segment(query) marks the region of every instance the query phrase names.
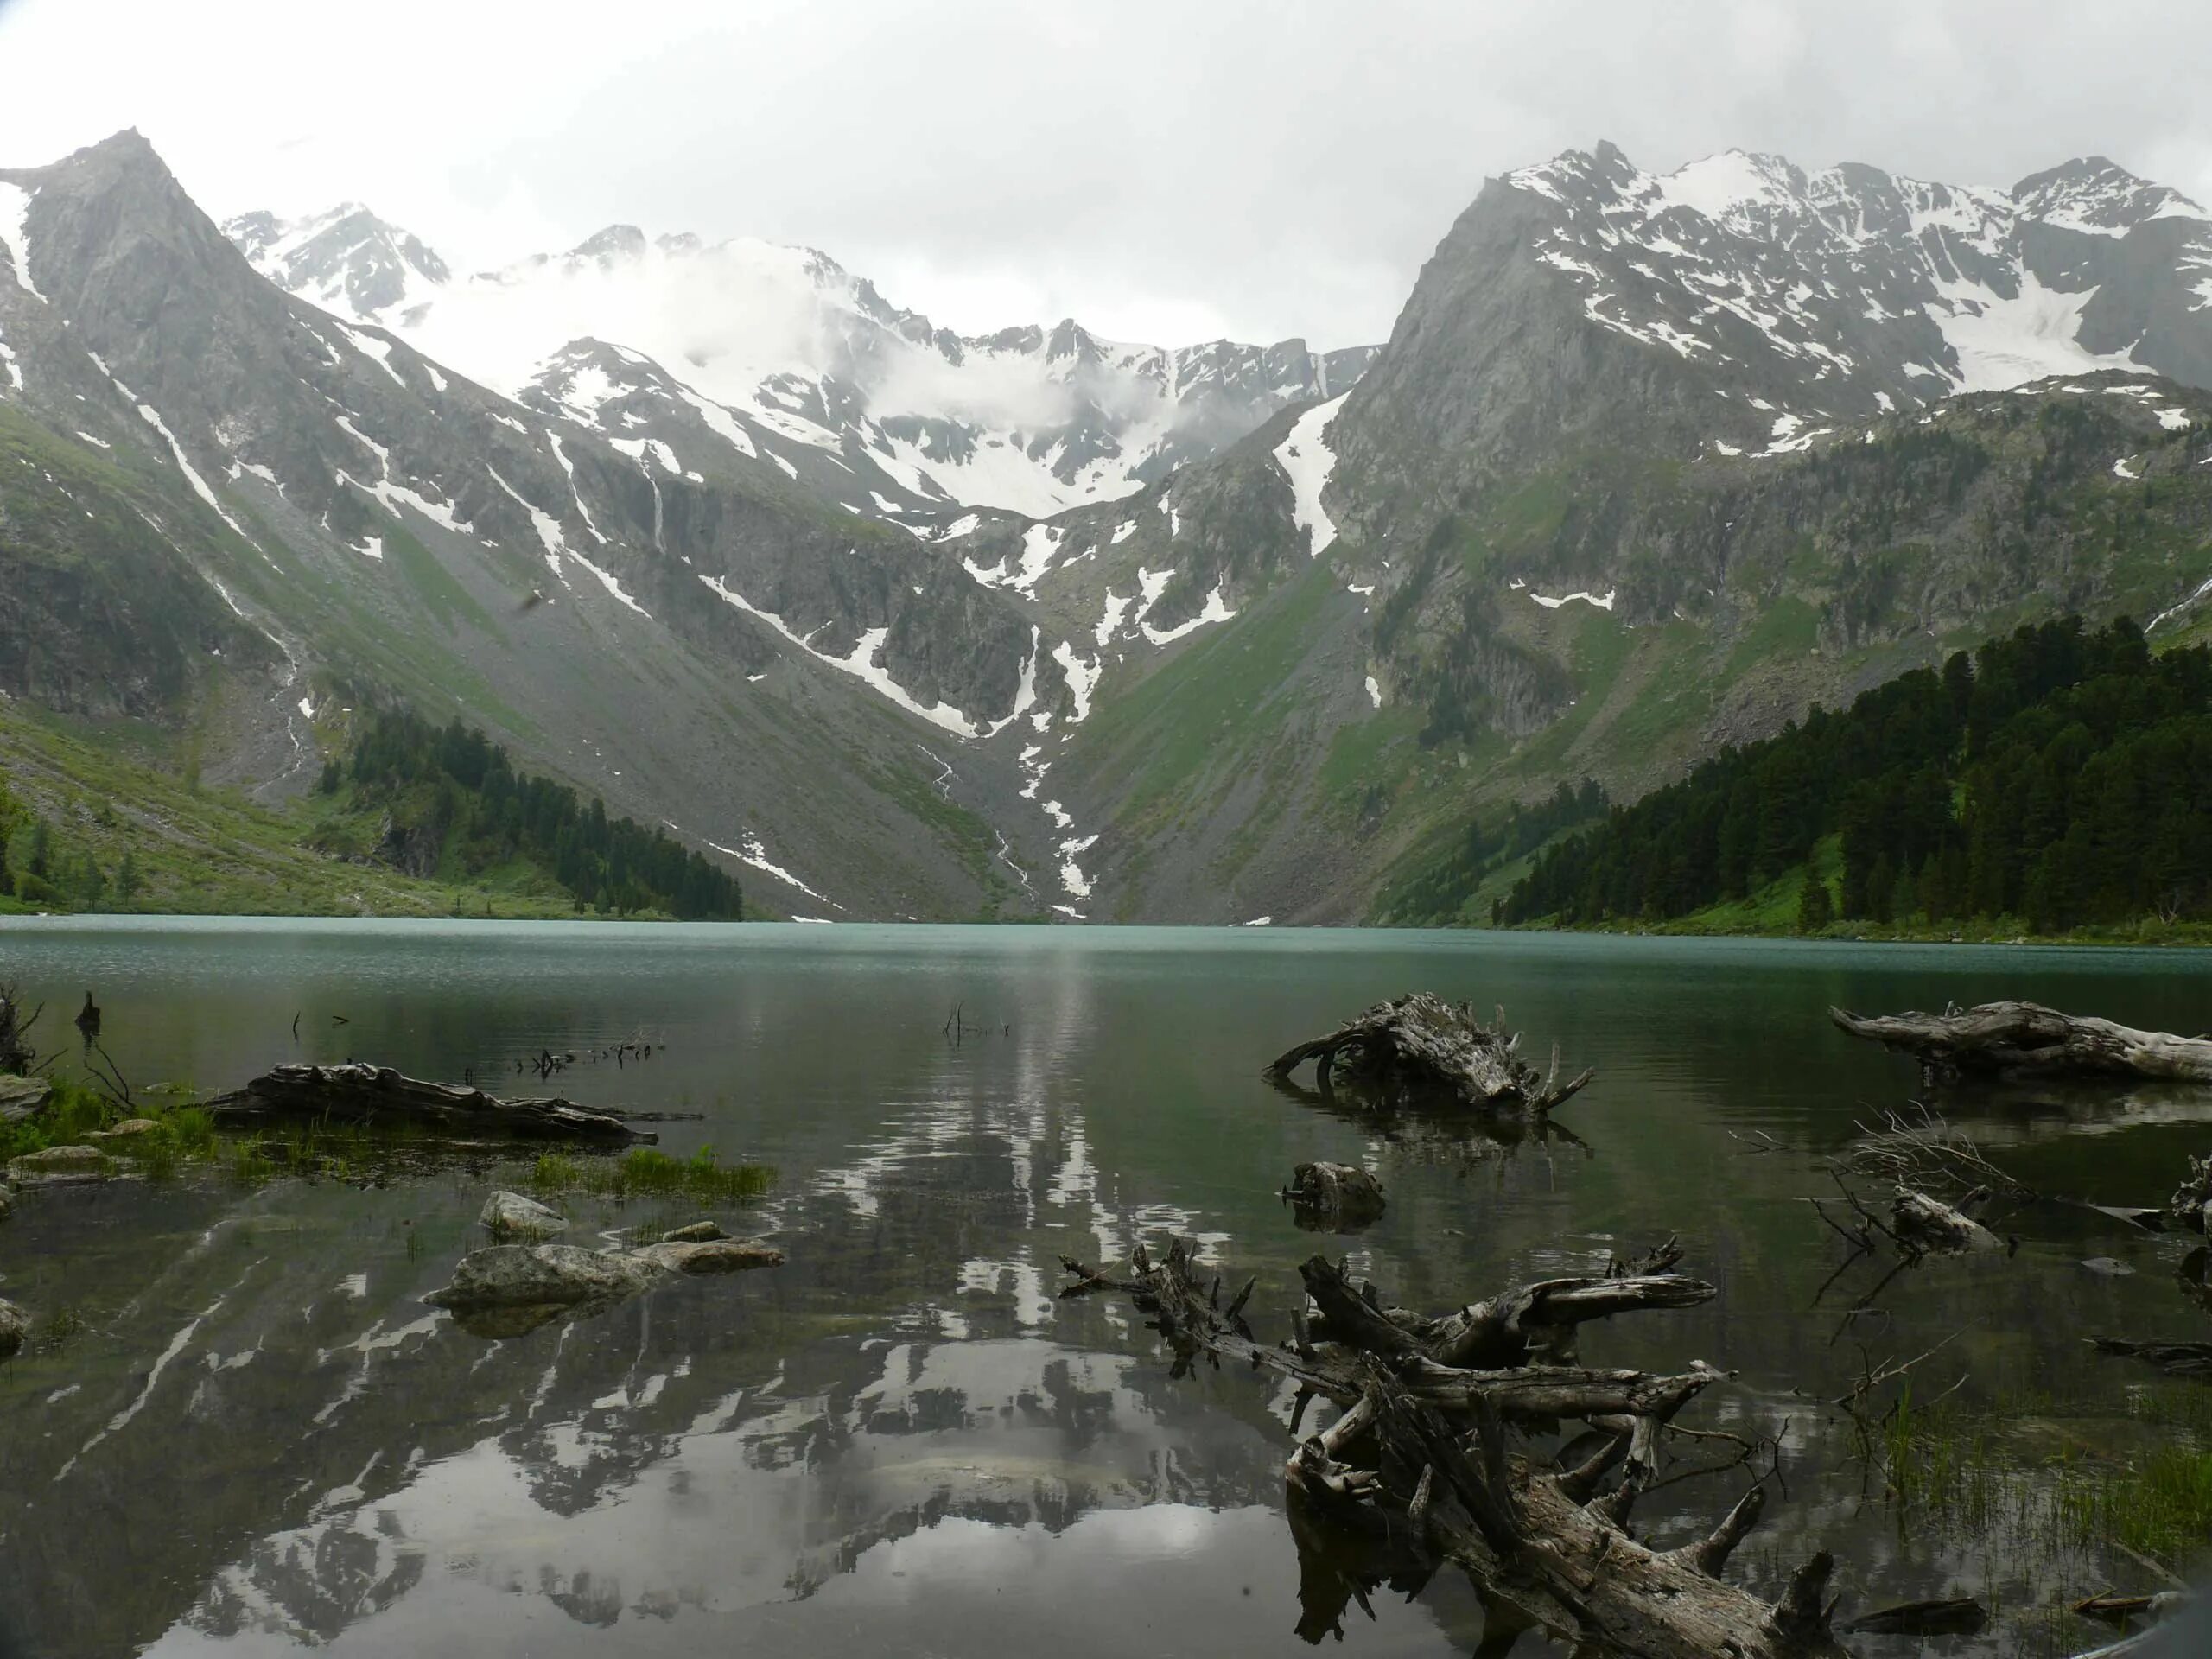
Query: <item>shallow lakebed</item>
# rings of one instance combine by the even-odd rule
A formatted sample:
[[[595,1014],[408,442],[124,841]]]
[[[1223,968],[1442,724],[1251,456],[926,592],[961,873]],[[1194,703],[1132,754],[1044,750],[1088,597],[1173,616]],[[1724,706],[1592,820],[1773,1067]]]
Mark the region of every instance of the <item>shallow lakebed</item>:
[[[365,1654],[1208,1653],[1295,1649],[1300,1566],[1281,1506],[1287,1395],[1249,1374],[1170,1380],[1155,1338],[1124,1303],[1057,1300],[1060,1256],[1117,1262],[1141,1240],[1195,1236],[1226,1276],[1261,1275],[1249,1310],[1262,1338],[1286,1332],[1302,1257],[1325,1248],[1408,1306],[1440,1311],[1525,1279],[1593,1269],[1676,1234],[1717,1301],[1591,1328],[1586,1360],[1670,1370],[1699,1357],[1733,1372],[1684,1421],[1779,1440],[1787,1491],[1730,1572],[1770,1590],[1815,1547],[1838,1552],[1844,1615],[1919,1596],[1980,1595],[2000,1622],[1946,1652],[2063,1651],[2038,1607],[2145,1575],[2080,1544],[2053,1464],[2114,1468],[2212,1420],[2196,1389],[2090,1351],[2089,1335],[2205,1336],[2173,1275],[2184,1244],[2049,1206],[2015,1217],[2016,1255],[1924,1263],[1849,1316],[1884,1269],[1865,1263],[1820,1297],[1843,1249],[1804,1200],[1834,1192],[1825,1164],[1917,1085],[1911,1065],[1833,1031],[1827,1006],[1887,1010],[2018,995],[2158,1029],[2204,1029],[2212,956],[2171,952],[1364,931],[93,920],[0,924],[0,974],[48,1007],[38,1034],[58,1047],[88,987],[124,1076],[226,1088],[280,1060],[361,1058],[511,1092],[543,1091],[516,1064],[543,1049],[582,1056],[550,1086],[582,1103],[697,1116],[658,1124],[664,1150],[772,1166],[766,1196],[739,1207],[571,1192],[572,1238],[706,1213],[784,1248],[785,1266],[729,1280],[678,1281],[596,1317],[486,1341],[421,1302],[473,1243],[485,1194],[529,1176],[527,1154],[375,1183],[290,1175],[247,1188],[210,1174],[27,1193],[0,1230],[0,1288],[48,1333],[0,1370],[0,1655]],[[1418,988],[1476,1001],[1599,1076],[1559,1115],[1573,1136],[1516,1145],[1401,1137],[1286,1096],[1259,1075],[1271,1056],[1381,998]],[[2100,1101],[1962,1101],[1950,1120],[2031,1185],[2106,1204],[2158,1204],[2212,1135],[2212,1099],[2113,1090]],[[1915,1381],[1977,1426],[1943,1492],[1889,1499],[1830,1400],[1883,1356],[1910,1357],[1949,1339]],[[1469,1651],[1484,1616],[1462,1579],[1344,1618],[1344,1649],[1374,1656]],[[1389,1194],[1381,1222],[1343,1241],[1298,1232],[1274,1192],[1298,1161],[1366,1163]],[[1659,1490],[1637,1514],[1655,1540],[1708,1523],[1747,1481],[1741,1470]],[[645,1063],[587,1058],[631,1039],[654,1045]],[[1918,1652],[1911,1639],[1856,1637],[1862,1654]]]

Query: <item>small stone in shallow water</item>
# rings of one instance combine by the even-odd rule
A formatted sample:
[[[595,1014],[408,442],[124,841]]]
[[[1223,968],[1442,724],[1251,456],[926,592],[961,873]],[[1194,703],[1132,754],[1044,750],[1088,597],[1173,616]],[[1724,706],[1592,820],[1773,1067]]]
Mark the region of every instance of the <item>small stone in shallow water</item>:
[[[494,1192],[486,1201],[479,1217],[480,1224],[496,1236],[534,1239],[547,1238],[567,1230],[568,1220],[546,1205],[514,1192],[502,1190]]]
[[[162,1126],[153,1119],[133,1118],[123,1121],[105,1130],[92,1132],[88,1139],[97,1141],[130,1138],[158,1131]]]
[[[668,1231],[663,1235],[662,1243],[699,1243],[725,1240],[729,1236],[719,1224],[710,1219],[704,1219]]]
[[[66,1145],[48,1147],[16,1158],[8,1166],[9,1178],[20,1185],[105,1179],[112,1170],[111,1160],[96,1147],[86,1145]]]
[[[2080,1264],[2087,1270],[2101,1275],[2116,1277],[2130,1275],[2135,1271],[2131,1266],[2115,1258],[2107,1257],[2084,1259]]]

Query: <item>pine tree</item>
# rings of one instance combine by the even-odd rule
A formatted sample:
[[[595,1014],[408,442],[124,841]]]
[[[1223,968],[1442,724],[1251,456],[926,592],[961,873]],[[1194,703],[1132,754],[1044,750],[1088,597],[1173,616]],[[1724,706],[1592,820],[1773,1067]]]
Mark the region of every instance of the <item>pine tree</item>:
[[[1834,905],[1827,882],[1808,868],[1802,891],[1796,919],[1796,932],[1809,935],[1821,933],[1831,925],[1834,918]]]

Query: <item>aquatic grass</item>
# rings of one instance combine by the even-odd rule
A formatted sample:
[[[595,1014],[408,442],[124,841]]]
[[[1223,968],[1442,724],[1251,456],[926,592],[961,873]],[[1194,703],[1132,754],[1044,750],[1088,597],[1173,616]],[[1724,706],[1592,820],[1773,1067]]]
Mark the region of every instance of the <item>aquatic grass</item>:
[[[2115,1469],[2084,1469],[2063,1477],[2052,1500],[2054,1518],[2074,1541],[2084,1546],[2113,1544],[2180,1567],[2212,1548],[2212,1452],[2192,1446],[2167,1446]]]
[[[2065,1414],[2042,1394],[2010,1395],[1972,1409],[1949,1397],[1921,1408],[1905,1389],[1881,1428],[1878,1448],[1885,1493],[1901,1541],[1929,1532],[1978,1541],[1986,1552],[2034,1581],[2039,1572],[2070,1585],[2085,1561],[2125,1555],[2185,1573],[2212,1551],[2212,1393],[2185,1384],[2132,1389],[2126,1409],[2128,1421],[2174,1434],[2173,1442],[2122,1455],[2101,1455],[2071,1435],[2056,1452],[2025,1457],[2003,1450],[2004,1431],[2010,1423]]]
[[[615,1159],[582,1160],[562,1154],[542,1154],[531,1167],[526,1183],[540,1193],[580,1192],[620,1200],[650,1197],[681,1197],[698,1204],[737,1205],[756,1200],[770,1190],[777,1177],[772,1166],[744,1162],[723,1165],[713,1147],[703,1147],[687,1159],[679,1159],[653,1147],[635,1147]]]

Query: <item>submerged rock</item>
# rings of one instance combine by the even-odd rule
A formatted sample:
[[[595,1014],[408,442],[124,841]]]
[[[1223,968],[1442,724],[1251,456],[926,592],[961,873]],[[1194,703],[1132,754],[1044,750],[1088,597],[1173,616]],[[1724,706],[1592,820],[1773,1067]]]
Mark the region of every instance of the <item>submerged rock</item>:
[[[28,1332],[29,1319],[17,1306],[3,1300],[0,1300],[0,1359],[13,1355],[21,1346]]]
[[[550,1237],[567,1230],[567,1219],[548,1206],[511,1191],[495,1191],[487,1199],[479,1217],[480,1224],[496,1236],[535,1240]]]
[[[105,1179],[114,1171],[111,1160],[97,1147],[79,1144],[52,1147],[17,1157],[8,1166],[9,1177],[16,1184],[25,1185]]]
[[[658,1243],[626,1250],[594,1250],[560,1243],[501,1244],[471,1251],[457,1265],[452,1284],[423,1298],[427,1303],[446,1308],[470,1333],[486,1337],[516,1337],[557,1318],[601,1311],[674,1274],[721,1274],[782,1264],[782,1251],[753,1241],[723,1240]]]
[[[125,1140],[159,1131],[162,1126],[154,1120],[144,1118],[134,1118],[123,1121],[105,1130],[92,1132],[87,1139],[96,1141]]]
[[[710,1219],[705,1219],[671,1230],[663,1235],[662,1242],[669,1243],[709,1242],[727,1239],[728,1236],[719,1224]]]
[[[644,1247],[632,1255],[669,1270],[692,1274],[721,1274],[781,1265],[784,1259],[781,1250],[753,1241],[739,1241],[725,1239],[671,1243]]]
[[[452,1284],[423,1298],[427,1302],[454,1311],[504,1306],[567,1305],[620,1299],[645,1287],[660,1269],[625,1252],[595,1251],[572,1245],[543,1243],[496,1245],[468,1252],[457,1265]]]

